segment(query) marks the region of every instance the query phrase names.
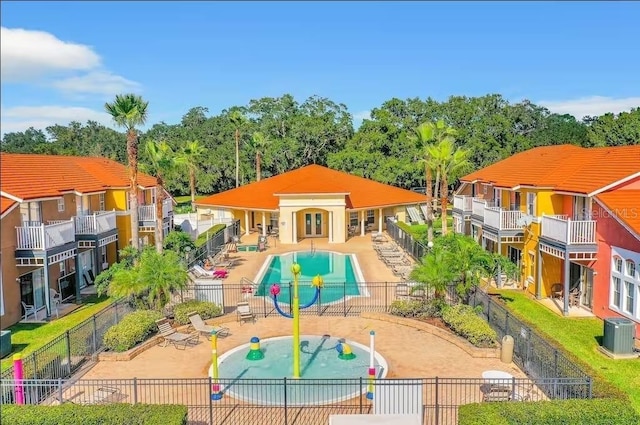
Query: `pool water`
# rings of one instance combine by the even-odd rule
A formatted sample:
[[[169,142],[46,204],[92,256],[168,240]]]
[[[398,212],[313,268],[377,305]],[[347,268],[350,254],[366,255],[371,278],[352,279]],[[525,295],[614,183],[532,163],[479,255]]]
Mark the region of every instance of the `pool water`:
[[[325,285],[321,291],[320,300],[322,304],[332,303],[346,296],[359,296],[360,292],[351,255],[324,251],[315,251],[313,252],[296,252],[272,256],[265,272],[260,281],[256,296],[270,296],[269,290],[273,284],[280,284],[281,290],[277,300],[281,304],[291,304],[292,299],[291,282],[293,282],[293,275],[290,270],[293,263],[297,262],[301,267],[301,274],[299,278],[299,298],[302,306],[312,300],[315,294],[315,288],[311,286],[312,279],[318,274],[322,276]]]
[[[238,347],[222,355],[219,359],[219,379],[225,393],[239,399],[267,404],[279,404],[284,402],[284,395],[286,390],[287,404],[304,404],[308,399],[316,402],[319,396],[327,403],[354,397],[366,391],[369,362],[369,348],[351,341],[347,341],[357,358],[350,360],[340,360],[335,348],[339,341],[338,337],[301,335],[300,380],[288,379],[285,387],[283,378],[291,378],[293,370],[292,357],[292,336],[269,338],[261,341],[261,348],[265,355],[264,359],[255,361],[245,360],[249,349],[249,344]],[[386,361],[376,352],[375,363],[378,379],[383,378],[387,371]],[[271,379],[265,387],[264,382],[248,381],[252,379]],[[357,379],[362,378],[363,386],[357,381],[339,381],[343,379]],[[315,380],[313,390],[309,390],[308,380]],[[296,387],[295,383],[303,381],[307,381],[305,385]]]

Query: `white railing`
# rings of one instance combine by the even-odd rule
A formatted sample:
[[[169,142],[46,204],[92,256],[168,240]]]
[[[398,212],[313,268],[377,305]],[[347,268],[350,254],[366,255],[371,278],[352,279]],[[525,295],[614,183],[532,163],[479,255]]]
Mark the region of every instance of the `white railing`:
[[[485,209],[486,205],[486,201],[482,199],[476,198],[472,198],[472,214],[477,216],[484,217]]]
[[[465,212],[471,212],[472,210],[472,204],[473,198],[469,196],[458,195],[454,195],[453,204],[454,202],[453,208]]]
[[[46,225],[42,224],[38,226],[22,226],[16,228],[17,234],[17,242],[16,249],[45,250],[66,244],[75,241],[74,219]]]
[[[591,244],[596,244],[596,222],[593,220],[572,220],[555,216],[543,216],[541,234],[544,237],[555,240],[568,245]]]
[[[139,215],[139,221],[156,221],[156,204],[151,204],[149,205],[143,205],[138,207]],[[162,206],[163,218],[169,217],[173,212],[173,205],[171,199],[165,199]]]
[[[75,216],[75,228],[76,234],[86,234],[95,235],[112,230],[116,228],[116,215],[115,211],[98,211],[91,215],[79,216]]]
[[[517,210],[512,211],[510,210],[504,210],[498,207],[486,207],[485,209],[484,222],[485,226],[489,226],[499,230],[518,230],[522,228],[522,226],[519,222],[519,220],[522,216],[522,212]]]

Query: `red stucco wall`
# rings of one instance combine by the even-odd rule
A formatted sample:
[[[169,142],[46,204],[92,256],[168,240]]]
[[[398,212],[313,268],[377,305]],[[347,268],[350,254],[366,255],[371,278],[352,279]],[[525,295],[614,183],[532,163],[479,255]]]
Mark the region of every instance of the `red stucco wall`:
[[[599,204],[594,203],[593,210],[593,214],[597,222],[596,227],[598,243],[598,257],[593,266],[594,271],[597,273],[594,277],[593,312],[600,318],[615,317],[623,317],[616,312],[609,309],[609,300],[611,280],[611,269],[612,265],[611,254],[611,246],[617,247],[636,252],[640,252],[640,241],[619,223],[616,218],[612,217]],[[640,338],[640,323],[636,322],[636,338]]]

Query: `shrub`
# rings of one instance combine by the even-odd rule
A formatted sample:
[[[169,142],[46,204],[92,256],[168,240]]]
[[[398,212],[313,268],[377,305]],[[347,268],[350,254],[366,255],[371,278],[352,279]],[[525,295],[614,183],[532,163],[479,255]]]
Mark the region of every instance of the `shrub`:
[[[440,317],[444,302],[438,299],[434,299],[429,301],[411,300],[396,300],[391,303],[390,309],[390,313],[397,316],[411,318]]]
[[[14,425],[64,425],[78,423],[85,425],[182,425],[187,424],[187,406],[173,405],[116,404],[83,406],[69,403],[56,406],[30,405],[3,405],[2,410],[2,422]]]
[[[162,314],[156,311],[148,310],[142,310],[133,312],[124,317],[121,322],[109,328],[105,334],[103,341],[104,345],[110,350],[118,352],[126,351],[149,338],[157,329],[155,321],[163,318]]]
[[[493,403],[471,404],[459,406],[458,425],[527,425],[531,424],[542,425],[572,424],[581,425],[634,425],[640,423],[640,415],[633,409],[629,403],[619,400],[595,400],[573,399],[529,403],[525,402],[509,403]]]
[[[184,325],[190,323],[188,316],[189,313],[197,311],[203,320],[205,320],[222,315],[222,310],[220,306],[211,302],[204,301],[190,300],[177,305],[173,308],[174,314],[174,319],[177,324]]]
[[[442,319],[455,333],[463,337],[476,347],[495,347],[496,343],[497,335],[487,322],[477,315],[473,308],[467,305],[461,304],[445,308],[442,313]]]

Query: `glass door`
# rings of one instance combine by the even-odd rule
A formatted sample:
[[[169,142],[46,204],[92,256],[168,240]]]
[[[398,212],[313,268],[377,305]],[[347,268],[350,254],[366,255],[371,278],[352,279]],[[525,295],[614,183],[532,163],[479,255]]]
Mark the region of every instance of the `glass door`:
[[[308,213],[305,213],[305,236],[310,236],[314,235],[312,233],[313,228],[312,225],[312,214]]]
[[[20,277],[21,301],[28,305],[33,306],[38,310],[45,307],[45,300],[44,269],[38,269],[38,270]]]
[[[593,309],[593,278],[594,274],[592,269],[586,267],[582,267],[583,276],[581,289],[582,295],[581,304],[585,307],[589,309]]]
[[[322,213],[316,213],[315,216],[315,231],[314,235],[316,236],[320,236],[323,234],[322,223]]]

